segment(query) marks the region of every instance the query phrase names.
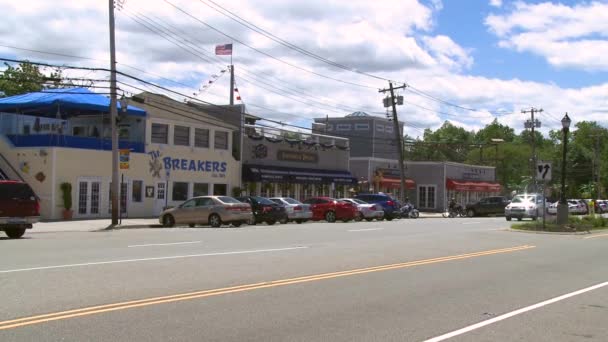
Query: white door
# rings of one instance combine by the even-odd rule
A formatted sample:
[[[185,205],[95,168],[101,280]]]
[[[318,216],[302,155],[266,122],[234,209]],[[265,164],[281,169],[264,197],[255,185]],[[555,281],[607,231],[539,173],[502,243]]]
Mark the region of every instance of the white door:
[[[166,201],[167,191],[166,186],[168,185],[164,182],[157,182],[156,186],[156,190],[154,204],[154,213],[157,217],[162,212],[167,202]]]
[[[99,216],[101,212],[100,208],[101,200],[101,179],[91,178],[93,179],[80,178],[77,183],[76,195],[75,216],[78,217],[94,217]]]

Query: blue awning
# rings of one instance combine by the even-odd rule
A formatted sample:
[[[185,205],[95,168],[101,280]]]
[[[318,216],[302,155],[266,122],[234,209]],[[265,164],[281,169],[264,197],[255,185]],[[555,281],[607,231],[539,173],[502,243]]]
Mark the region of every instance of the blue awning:
[[[110,100],[108,97],[96,93],[86,88],[62,88],[60,89],[50,89],[39,92],[35,92],[8,97],[4,98],[0,98],[0,111],[11,111],[38,110],[53,109],[58,107],[63,110],[70,109],[74,109],[105,112],[109,112]],[[127,106],[127,115],[134,116],[145,117],[146,113],[143,109],[132,106]],[[120,103],[116,103],[120,111]]]
[[[327,170],[313,169],[291,168],[274,166],[256,165],[251,165],[245,164],[243,167],[243,180],[247,182],[293,183],[318,183],[329,184],[333,183],[338,184],[357,184],[356,178],[353,178],[350,172],[345,170]]]

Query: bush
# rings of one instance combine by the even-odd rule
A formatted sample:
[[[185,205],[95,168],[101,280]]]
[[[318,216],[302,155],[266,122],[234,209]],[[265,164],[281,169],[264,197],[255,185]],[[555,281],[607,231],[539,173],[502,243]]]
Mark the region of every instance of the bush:
[[[580,217],[570,216],[567,224],[563,226],[558,225],[552,222],[548,222],[545,227],[544,231],[557,232],[588,231],[594,229],[601,229],[608,228],[608,219],[603,217],[600,214],[595,216],[584,216]],[[512,227],[514,229],[534,231],[543,231],[542,221],[538,221],[534,222],[529,222],[513,224]]]
[[[72,187],[70,183],[66,182],[65,182],[60,185],[60,189],[62,190],[62,194],[63,206],[65,210],[71,210],[72,206]]]

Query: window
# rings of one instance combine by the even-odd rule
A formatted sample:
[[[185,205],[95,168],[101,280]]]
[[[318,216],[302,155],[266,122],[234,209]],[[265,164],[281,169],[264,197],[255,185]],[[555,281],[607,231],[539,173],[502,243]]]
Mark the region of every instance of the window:
[[[192,208],[196,206],[196,201],[194,200],[190,200],[188,201],[183,203],[180,207],[183,208]]]
[[[168,127],[170,127],[166,124],[152,123],[151,130],[151,142],[154,143],[164,144],[168,144]]]
[[[226,196],[227,194],[227,185],[225,184],[214,184],[213,189],[213,195],[216,196]]]
[[[228,134],[227,132],[219,131],[215,131],[214,140],[214,148],[217,149],[227,150],[228,148]]]
[[[226,196],[222,196],[217,198],[223,203],[230,203],[237,204],[242,203],[242,202],[234,198]]]
[[[211,206],[215,205],[214,199],[206,197],[208,198],[200,198],[196,199],[196,206],[200,207],[203,206]]]
[[[209,148],[209,129],[195,128],[194,139],[194,143],[195,147],[208,148]]]
[[[142,202],[143,182],[144,181],[139,180],[135,180],[133,181],[132,182],[132,202]]]
[[[393,127],[391,126],[386,126],[385,128],[385,132],[388,133],[393,133]]]
[[[88,182],[84,181],[79,183],[79,188],[78,209],[78,214],[86,214],[87,212],[87,200],[88,186]]]
[[[160,200],[165,199],[165,183],[158,183],[157,186],[157,196],[156,198]]]
[[[385,128],[385,126],[383,125],[376,125],[376,130],[379,132],[384,132]]]
[[[190,128],[185,126],[180,126],[176,125],[174,128],[174,139],[173,141],[174,145],[181,146],[190,146]]]
[[[337,124],[336,129],[338,131],[347,131],[351,130],[351,124]]]
[[[420,208],[429,209],[435,209],[436,205],[435,200],[435,192],[436,186],[432,185],[427,185],[423,186],[418,186],[418,202]]]
[[[188,191],[189,183],[185,182],[173,182],[172,196],[172,200],[175,201],[184,201],[187,199],[188,195]]]
[[[369,124],[365,123],[366,124],[359,123],[357,125],[356,123],[354,129],[357,131],[365,131],[369,130]]]
[[[193,192],[193,197],[204,196],[208,195],[209,193],[209,187],[207,183],[194,183]]]

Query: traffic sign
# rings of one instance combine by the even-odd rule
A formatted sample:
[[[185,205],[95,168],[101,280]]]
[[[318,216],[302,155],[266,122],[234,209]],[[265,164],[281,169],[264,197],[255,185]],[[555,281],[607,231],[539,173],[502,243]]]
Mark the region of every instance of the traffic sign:
[[[546,182],[551,181],[552,172],[552,164],[549,162],[539,162],[538,164],[537,162],[536,173],[536,180],[539,181]]]

